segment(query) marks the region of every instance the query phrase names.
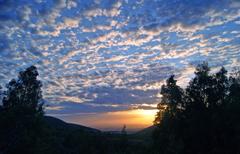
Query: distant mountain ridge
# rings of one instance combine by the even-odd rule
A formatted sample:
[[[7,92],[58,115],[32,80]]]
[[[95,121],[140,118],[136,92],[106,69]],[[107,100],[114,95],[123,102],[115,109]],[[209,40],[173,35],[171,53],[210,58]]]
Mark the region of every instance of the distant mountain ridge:
[[[62,129],[77,130],[81,130],[87,132],[97,133],[101,133],[101,131],[97,129],[84,126],[76,124],[69,123],[65,122],[64,121],[54,117],[48,116],[44,116],[44,120],[48,126],[49,125],[51,127],[53,127],[57,129]]]
[[[99,133],[104,133],[117,134],[121,134],[121,131],[106,131],[106,132],[98,130],[99,129],[84,126],[82,125],[70,123],[68,123],[60,119],[50,116],[44,116],[44,119],[47,124],[48,125],[57,129],[61,129],[78,130],[82,130],[86,132]],[[157,126],[150,126],[148,127],[143,129],[132,134],[130,135],[132,136],[136,136],[142,138],[150,138],[153,132],[156,127]]]

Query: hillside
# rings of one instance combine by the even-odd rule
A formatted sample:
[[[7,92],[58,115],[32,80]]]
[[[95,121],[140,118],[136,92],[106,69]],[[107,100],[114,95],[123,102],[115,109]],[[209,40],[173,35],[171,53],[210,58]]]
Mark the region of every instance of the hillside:
[[[156,126],[153,125],[151,126],[141,130],[136,133],[135,134],[135,135],[143,137],[149,137],[150,138],[151,137],[153,132],[156,127]]]
[[[102,132],[101,131],[97,129],[84,126],[76,124],[69,123],[65,122],[64,121],[54,117],[48,116],[44,116],[44,119],[48,126],[49,124],[49,126],[54,128],[57,129],[61,129],[76,130],[81,130],[87,132],[98,133]]]

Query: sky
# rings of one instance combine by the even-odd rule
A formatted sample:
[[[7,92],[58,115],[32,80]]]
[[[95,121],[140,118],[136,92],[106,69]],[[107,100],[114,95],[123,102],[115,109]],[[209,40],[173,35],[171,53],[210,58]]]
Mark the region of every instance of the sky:
[[[175,74],[179,85],[184,87],[193,76],[195,66],[204,61],[208,61],[214,72],[223,65],[230,71],[239,66],[240,62],[240,0],[234,0],[0,0],[0,83],[3,87],[11,79],[17,77],[18,72],[32,65],[38,66],[39,78],[43,84],[43,97],[45,101],[47,114],[72,122],[102,129],[119,129],[125,124],[132,129],[146,127],[151,125],[156,111],[156,105],[160,100],[160,87],[171,74]]]

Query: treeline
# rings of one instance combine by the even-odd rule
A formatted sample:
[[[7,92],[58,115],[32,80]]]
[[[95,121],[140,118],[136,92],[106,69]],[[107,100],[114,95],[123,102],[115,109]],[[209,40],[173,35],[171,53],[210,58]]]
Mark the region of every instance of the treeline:
[[[37,67],[32,66],[20,72],[17,79],[12,79],[6,86],[5,90],[1,91],[2,97],[0,105],[0,154],[103,154],[140,153],[144,153],[145,148],[138,145],[133,145],[129,146],[124,128],[123,134],[108,134],[78,125],[73,125],[65,123],[62,121],[55,118],[44,116],[44,102],[42,98],[42,83],[37,79],[38,75]]]
[[[158,106],[159,111],[154,122],[155,129],[152,135],[152,140],[148,140],[148,137],[142,136],[127,135],[124,127],[122,134],[111,134],[87,130],[80,127],[72,127],[63,122],[54,121],[54,118],[47,118],[44,114],[44,102],[42,98],[42,83],[37,79],[38,73],[36,66],[31,66],[24,71],[20,72],[18,78],[10,81],[2,93],[0,108],[0,154],[16,154],[20,153],[29,154],[118,154],[139,154],[143,153],[164,154],[235,154],[240,153],[240,73],[238,72],[229,75],[223,67],[216,73],[210,73],[210,69],[207,63],[203,63],[196,67],[195,76],[184,89],[177,85],[177,82],[172,75],[167,79],[166,84],[161,87],[161,92],[162,98]]]
[[[159,111],[154,122],[157,127],[153,135],[154,143],[154,148],[156,153],[167,154],[234,154],[240,153],[240,76],[239,72],[232,73],[231,75],[228,75],[226,70],[223,66],[216,74],[210,74],[210,69],[207,63],[203,63],[196,67],[195,76],[189,83],[185,90],[177,85],[177,82],[172,75],[162,87],[161,90],[162,99],[158,106]]]

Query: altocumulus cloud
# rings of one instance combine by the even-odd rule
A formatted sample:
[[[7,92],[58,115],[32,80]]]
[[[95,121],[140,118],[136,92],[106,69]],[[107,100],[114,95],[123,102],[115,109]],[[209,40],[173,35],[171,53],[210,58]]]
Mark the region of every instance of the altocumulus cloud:
[[[102,112],[124,110],[131,108],[140,108],[149,109],[159,101],[159,89],[166,78],[171,74],[176,74],[180,84],[184,86],[192,76],[195,65],[204,60],[209,61],[214,70],[220,66],[224,66],[231,70],[240,64],[240,2],[236,0],[190,0],[103,0],[7,0],[0,0],[0,81],[3,86],[10,78],[14,78],[18,71],[35,64],[39,69],[41,79],[44,85],[44,98],[49,106],[46,111],[53,114],[64,114],[84,112]]]

